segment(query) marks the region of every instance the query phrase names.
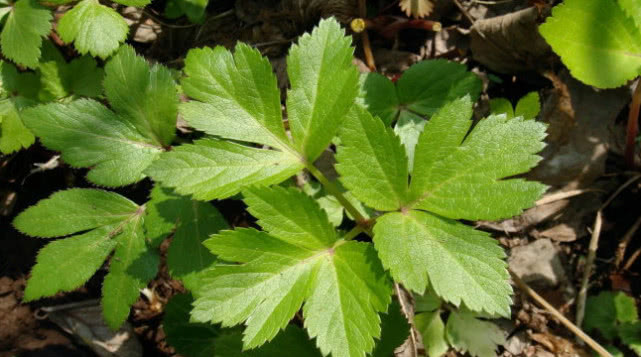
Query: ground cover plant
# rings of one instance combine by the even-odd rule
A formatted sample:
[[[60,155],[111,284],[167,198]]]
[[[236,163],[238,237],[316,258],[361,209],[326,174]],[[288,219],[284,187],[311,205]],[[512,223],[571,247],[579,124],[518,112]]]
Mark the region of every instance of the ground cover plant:
[[[417,61],[396,78],[374,72],[358,74],[352,37],[334,17],[324,18],[295,40],[284,58],[287,78],[285,86],[260,46],[239,42],[232,47],[204,46],[192,48],[171,67],[145,59],[140,48],[125,44],[129,28],[121,14],[124,7],[146,7],[150,1],[118,1],[112,6],[89,0],[73,4],[20,0],[3,4],[1,37],[0,152],[9,155],[35,149],[47,150],[84,177],[85,185],[58,190],[17,214],[10,224],[20,233],[44,241],[27,278],[22,301],[38,305],[40,301],[75,291],[99,275],[102,319],[115,332],[136,314],[141,292],[152,304],[156,278],[164,273],[180,287],[162,305],[162,328],[169,346],[183,356],[392,356],[401,344],[425,356],[441,356],[451,350],[477,357],[495,356],[511,337],[494,320],[513,318],[514,295],[504,246],[488,232],[489,222],[507,221],[540,203],[549,186],[524,176],[541,161],[548,129],[542,97],[530,88],[517,96],[508,93],[487,98],[487,88],[501,79],[473,73],[468,65],[442,58]],[[639,8],[631,1],[589,0],[584,3],[568,0],[557,6],[539,30],[575,76],[583,82],[605,88],[620,86],[640,74],[636,53]],[[623,293],[606,292],[589,297],[583,329],[600,337],[613,354],[639,350],[639,326],[634,299]],[[142,11],[140,26],[163,10],[168,19],[186,16],[191,24],[174,26],[177,30],[205,24],[207,3],[178,0],[162,3],[152,12]],[[581,30],[605,17],[612,30],[594,38],[578,30],[570,36],[559,36],[559,28],[571,25]],[[435,28],[428,20],[414,20],[413,28]],[[235,204],[240,214],[231,217],[224,207]],[[598,45],[604,55],[594,60],[592,48]],[[53,20],[56,5],[66,9]],[[133,186],[144,195],[129,195]]]

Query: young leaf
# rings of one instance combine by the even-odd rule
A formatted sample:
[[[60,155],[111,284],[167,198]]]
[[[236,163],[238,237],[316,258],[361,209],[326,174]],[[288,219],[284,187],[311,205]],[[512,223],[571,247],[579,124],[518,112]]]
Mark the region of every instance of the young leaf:
[[[490,113],[496,115],[505,114],[508,120],[514,118],[514,110],[512,104],[508,99],[504,98],[495,98],[490,100],[489,105],[490,103]]]
[[[367,110],[354,106],[350,116],[344,123],[340,134],[341,140],[347,144],[339,147],[336,169],[341,176],[341,181],[345,187],[349,189],[354,196],[372,208],[391,211],[400,208],[407,199],[408,181],[407,157],[398,137],[393,133],[392,129],[385,127],[383,122],[371,116]]]
[[[540,100],[538,92],[530,92],[518,101],[515,110],[515,116],[522,116],[526,120],[531,120],[536,118],[540,111]]]
[[[150,200],[147,204],[145,226],[148,236],[155,245],[159,245],[164,237],[173,231],[173,238],[167,254],[167,263],[171,276],[182,281],[187,289],[194,290],[198,285],[200,273],[214,263],[215,257],[202,245],[202,241],[210,235],[228,227],[219,211],[209,203],[194,201],[188,198],[176,195],[166,189],[156,186],[152,191]]]
[[[471,124],[471,102],[465,98],[453,102],[447,105],[427,123],[417,145],[414,167],[410,189],[410,201],[406,206],[430,211],[449,218],[475,220],[481,219],[492,220],[510,217],[520,213],[525,208],[532,206],[534,202],[547,189],[543,184],[518,179],[499,180],[503,178],[526,172],[540,161],[540,157],[535,154],[544,148],[545,125],[531,120],[526,121],[519,118],[509,120],[502,116],[491,116],[481,121],[470,134],[465,137]]]
[[[400,212],[388,213],[378,218],[374,227],[374,242],[384,266],[390,270],[392,276],[413,291],[424,291],[429,280],[430,285],[441,298],[457,306],[463,303],[472,310],[509,316],[510,295],[512,290],[507,280],[508,276],[503,251],[489,235],[457,222],[436,216],[426,212],[412,210],[405,214]]]
[[[104,59],[111,55],[126,38],[129,29],[124,19],[113,9],[100,4],[98,0],[83,0],[72,9],[65,13],[58,23],[57,31],[63,41],[67,43],[73,42],[76,49],[82,54],[90,53],[93,56],[100,57]],[[137,83],[132,78],[126,83]]]
[[[269,232],[263,232],[252,229],[239,229],[212,236],[205,245],[222,260],[243,263],[239,265],[219,265],[207,272],[204,278],[206,282],[198,291],[191,317],[197,321],[222,322],[225,327],[245,322],[244,348],[254,348],[273,338],[288,322],[306,300],[303,311],[309,336],[315,337],[323,354],[331,353],[335,356],[363,356],[374,347],[374,337],[380,336],[380,319],[377,312],[385,311],[390,301],[391,286],[370,244],[355,242],[346,242],[337,238],[325,214],[311,198],[296,190],[276,187],[250,189],[245,192],[250,209]],[[266,202],[269,197],[280,197],[275,201]],[[284,227],[277,226],[278,222],[288,222]]]
[[[145,172],[156,181],[161,183],[165,186],[174,187],[177,194],[192,195],[195,199],[204,200],[220,199],[229,197],[239,192],[246,186],[255,185],[268,185],[282,182],[302,169],[303,165],[298,158],[286,152],[256,148],[235,143],[212,139],[201,139],[192,144],[181,145],[168,152],[164,153],[159,160],[152,164]]]
[[[587,84],[603,88],[611,88],[621,86],[627,81],[641,74],[641,29],[636,26],[635,21],[626,14],[616,1],[606,0],[567,0],[552,9],[552,16],[548,17],[545,23],[539,27],[539,31],[555,52],[560,55],[562,61],[569,69],[573,76]],[[625,9],[634,9],[631,5]]]
[[[165,71],[154,68],[141,70],[141,65],[130,47],[123,47],[108,65],[105,81],[109,86],[106,97],[115,105],[115,113],[96,101],[83,99],[66,104],[49,104],[25,110],[22,116],[26,126],[34,132],[48,148],[61,151],[63,159],[70,164],[77,167],[92,167],[87,176],[89,180],[99,185],[112,186],[121,186],[135,182],[145,177],[143,172],[158,156],[164,149],[165,141],[172,137],[176,118],[176,108],[177,96],[167,94],[175,91],[172,80]],[[113,83],[122,72],[131,74],[127,81],[117,84]],[[146,84],[142,87],[126,85],[129,81]],[[151,106],[157,101],[163,101],[162,105]]]
[[[25,299],[30,300],[77,288],[90,278],[101,265],[106,257],[115,249],[115,253],[107,276],[103,285],[103,309],[105,321],[115,330],[128,316],[130,306],[137,299],[139,292],[155,274],[158,263],[158,257],[147,249],[141,224],[144,209],[127,199],[115,193],[92,189],[71,189],[57,193],[22,212],[13,222],[14,226],[23,233],[34,236],[45,237],[61,236],[89,230],[83,234],[52,242],[40,251],[25,290]]]
[[[505,336],[498,326],[490,322],[477,319],[475,316],[467,312],[452,311],[448,320],[446,327],[446,331],[447,339],[454,348],[460,351],[467,351],[471,356],[480,357],[495,357],[498,345],[505,344]]]
[[[449,347],[445,339],[445,325],[441,318],[441,310],[436,310],[437,311],[419,313],[414,316],[414,321],[417,329],[421,334],[424,346],[425,346],[428,357],[440,357],[448,351]]]
[[[18,0],[13,4],[13,8],[10,12],[0,35],[0,43],[3,55],[19,64],[29,68],[35,68],[38,64],[38,60],[40,56],[40,49],[42,42],[42,38],[50,33],[52,16],[50,11],[38,4],[37,0]]]
[[[353,51],[350,40],[334,19],[321,20],[310,36],[308,33],[300,37],[298,44],[293,45],[287,58],[287,70],[291,86],[287,96],[287,105],[289,124],[296,148],[311,163],[324,151],[336,134],[339,125],[352,105],[358,92],[358,72],[352,63]]]

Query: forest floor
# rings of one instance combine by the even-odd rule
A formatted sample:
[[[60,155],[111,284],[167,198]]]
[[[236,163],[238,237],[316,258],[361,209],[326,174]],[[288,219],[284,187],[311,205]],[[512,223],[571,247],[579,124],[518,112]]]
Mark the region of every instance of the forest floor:
[[[641,191],[641,172],[626,167],[622,156],[630,86],[612,90],[596,90],[574,80],[538,34],[536,28],[545,18],[554,2],[542,0],[482,1],[471,0],[440,0],[428,19],[442,23],[441,32],[402,26],[400,30],[384,26],[368,31],[377,71],[395,79],[414,63],[425,59],[442,58],[463,63],[484,80],[483,93],[474,113],[478,119],[487,114],[489,98],[505,97],[513,103],[529,92],[538,91],[543,109],[538,118],[549,125],[543,162],[525,177],[550,185],[550,189],[537,206],[512,219],[499,222],[475,222],[479,228],[491,232],[506,250],[510,268],[573,322],[597,213],[602,215],[597,254],[588,285],[589,297],[604,291],[621,291],[639,300],[641,260],[633,258],[641,249],[640,213]],[[23,236],[10,225],[17,214],[53,192],[71,187],[93,187],[85,178],[86,170],[73,169],[57,159],[56,153],[36,144],[28,149],[0,158],[0,345],[0,356],[94,356],[94,352],[65,331],[55,318],[43,318],[42,308],[99,299],[104,267],[81,289],[25,304],[21,303],[26,279],[44,240]],[[164,0],[156,0],[145,11],[120,9],[131,18],[132,32],[130,43],[149,59],[179,70],[188,48],[221,45],[232,48],[237,41],[249,42],[270,58],[282,88],[286,88],[285,56],[290,45],[303,32],[311,29],[320,17],[335,16],[349,28],[349,20],[359,15],[355,0],[215,0],[210,2],[204,24],[193,25],[183,18],[175,20],[162,18]],[[512,319],[500,322],[508,338],[499,352],[504,356],[588,356],[592,353],[558,320],[515,287]],[[134,304],[129,321],[141,344],[144,356],[173,356],[176,352],[166,344],[161,322],[163,307],[171,296],[184,291],[181,284],[171,279],[163,262],[157,278],[149,286],[150,293]],[[371,19],[407,19],[396,1],[369,0],[368,15]],[[232,226],[245,225],[247,217],[242,204],[234,200],[216,203]],[[149,180],[116,190],[140,204],[146,202],[151,186]],[[368,71],[360,34],[354,34],[358,69]],[[40,170],[35,164],[50,163]]]

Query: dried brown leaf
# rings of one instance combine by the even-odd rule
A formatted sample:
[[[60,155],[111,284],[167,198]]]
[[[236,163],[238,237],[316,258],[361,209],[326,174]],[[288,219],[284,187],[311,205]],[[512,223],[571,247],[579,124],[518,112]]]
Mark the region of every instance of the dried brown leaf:
[[[430,14],[434,8],[434,4],[429,0],[400,0],[399,5],[404,12],[409,16],[417,18],[422,18]]]

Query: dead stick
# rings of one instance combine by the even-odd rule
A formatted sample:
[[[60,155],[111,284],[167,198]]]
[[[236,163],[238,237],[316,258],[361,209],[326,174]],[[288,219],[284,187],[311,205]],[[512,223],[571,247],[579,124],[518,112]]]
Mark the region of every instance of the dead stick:
[[[516,275],[512,272],[510,272],[514,281],[518,287],[554,316],[557,319],[567,328],[575,334],[595,351],[604,357],[611,357],[613,356],[598,343],[570,321],[562,314],[531,288]]]
[[[615,267],[618,269],[623,261],[627,247],[632,238],[635,234],[641,225],[641,215],[630,228],[626,232],[624,236],[618,244],[615,256]]]
[[[401,309],[403,313],[407,319],[410,325],[410,342],[412,350],[412,357],[418,357],[417,339],[415,333],[416,335],[416,330],[414,324],[413,314],[411,314],[409,308],[408,308],[404,291],[398,283],[395,283],[394,285]]]
[[[598,243],[601,231],[602,223],[602,213],[600,209],[596,215],[591,238],[589,245],[588,255],[586,261],[580,288],[577,297],[577,304],[576,319],[575,321],[578,326],[581,326],[584,317],[589,279],[591,274],[592,266],[596,257],[596,252],[598,248]]]

